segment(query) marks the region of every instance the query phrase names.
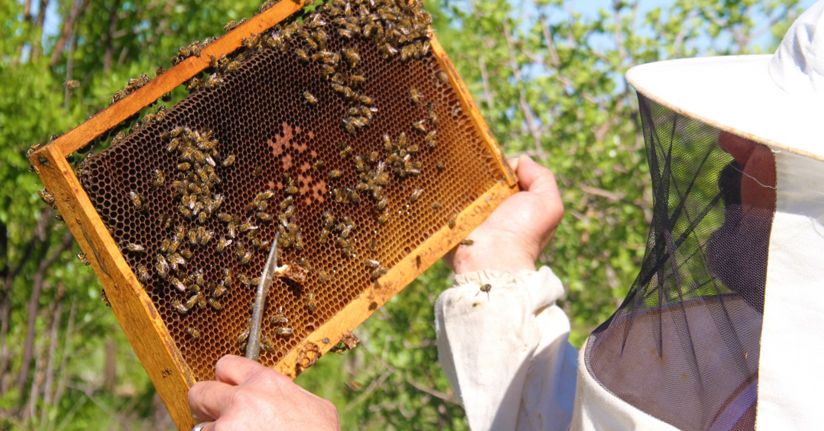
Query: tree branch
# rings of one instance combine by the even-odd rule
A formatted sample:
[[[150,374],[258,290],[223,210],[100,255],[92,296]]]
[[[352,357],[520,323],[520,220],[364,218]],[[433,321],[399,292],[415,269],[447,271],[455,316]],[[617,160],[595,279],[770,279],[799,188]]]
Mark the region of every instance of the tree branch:
[[[540,159],[545,160],[546,156],[541,143],[541,134],[537,127],[537,122],[534,114],[527,100],[523,90],[519,88],[519,107],[525,119],[526,127],[532,138],[534,150],[536,153],[541,155]],[[515,44],[510,33],[511,30],[507,24],[504,24],[504,29],[503,33],[508,46],[509,66],[517,83],[521,83],[522,79],[521,72],[514,55],[516,49]]]
[[[50,66],[54,66],[58,64],[66,47],[67,44],[74,33],[75,26],[80,17],[88,6],[90,0],[74,0],[70,9],[65,17],[60,35],[52,52],[50,60]]]
[[[46,11],[49,4],[49,0],[40,0],[37,15],[35,20],[36,24],[36,28],[37,32],[35,34],[42,36],[45,21]],[[38,39],[39,40],[33,41],[32,46],[31,59],[36,60],[41,55],[42,51],[42,41]]]
[[[36,322],[40,299],[47,275],[47,271],[73,243],[73,239],[70,233],[66,232],[60,244],[52,255],[41,261],[33,280],[31,293],[27,309],[26,337],[23,346],[23,351],[21,363],[21,368],[17,377],[16,384],[19,393],[23,393],[29,374],[34,347],[34,341],[36,329]]]
[[[0,344],[0,380],[0,393],[4,393],[8,390],[10,375],[7,371],[10,365],[10,358],[8,332],[10,328],[11,310],[11,289],[15,279],[32,257],[33,251],[38,250],[36,260],[40,260],[47,251],[45,244],[47,227],[51,224],[52,209],[48,207],[41,212],[32,236],[23,248],[23,253],[16,265],[12,267],[7,263],[8,267],[3,282],[0,286]]]
[[[105,48],[103,60],[103,70],[105,74],[109,73],[111,69],[115,49],[114,42],[115,33],[117,29],[118,19],[118,14],[121,3],[121,0],[114,0],[114,3],[110,9],[108,20],[108,26],[106,34],[104,38],[104,46]]]

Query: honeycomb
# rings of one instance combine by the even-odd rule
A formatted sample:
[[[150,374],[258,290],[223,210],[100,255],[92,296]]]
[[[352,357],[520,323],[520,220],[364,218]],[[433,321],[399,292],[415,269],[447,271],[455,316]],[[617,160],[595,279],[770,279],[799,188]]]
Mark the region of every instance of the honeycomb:
[[[213,67],[189,82],[190,94],[174,106],[150,117],[99,153],[88,156],[77,170],[83,187],[124,256],[152,300],[175,343],[198,380],[213,378],[215,362],[226,353],[242,354],[257,280],[267,257],[270,242],[280,231],[279,262],[292,270],[274,282],[267,297],[260,362],[271,367],[361,293],[379,282],[382,275],[443,226],[454,227],[454,216],[505,177],[494,156],[429,47],[430,18],[417,2],[383,1],[330,1],[310,14],[280,24],[251,39],[228,58],[213,59]]]

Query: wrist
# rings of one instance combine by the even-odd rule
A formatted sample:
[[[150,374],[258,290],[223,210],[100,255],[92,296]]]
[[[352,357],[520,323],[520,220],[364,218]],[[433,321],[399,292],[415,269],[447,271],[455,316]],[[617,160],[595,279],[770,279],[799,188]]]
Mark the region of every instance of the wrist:
[[[528,252],[529,247],[511,236],[489,235],[485,234],[473,235],[469,236],[474,242],[471,246],[462,245],[458,246],[454,253],[452,261],[454,272],[460,274],[488,270],[514,272],[526,270],[535,270],[535,256]]]

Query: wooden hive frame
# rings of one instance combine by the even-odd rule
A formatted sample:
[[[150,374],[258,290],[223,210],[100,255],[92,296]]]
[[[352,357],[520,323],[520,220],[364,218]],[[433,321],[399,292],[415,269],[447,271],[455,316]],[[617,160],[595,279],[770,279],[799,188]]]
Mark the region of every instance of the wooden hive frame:
[[[242,45],[243,39],[267,30],[303,8],[303,1],[282,0],[203,48],[199,55],[184,60],[133,93],[113,104],[84,123],[31,153],[28,157],[45,186],[54,195],[56,206],[102,284],[111,308],[178,428],[183,430],[192,429],[193,422],[187,401],[187,392],[196,380],[152,302],[123,256],[68,161],[68,157],[209,67],[210,58],[232,53]],[[491,153],[497,155],[496,163],[506,179],[498,182],[456,216],[456,228],[442,228],[390,269],[381,279],[380,288],[369,288],[307,337],[304,343],[315,343],[323,354],[335,345],[321,340],[337,340],[363,322],[377,309],[455,246],[486,218],[497,205],[517,190],[517,181],[464,84],[433,34],[431,42],[433,53],[446,73],[462,104]],[[295,348],[286,354],[275,368],[290,377],[295,377],[294,367],[299,349]]]

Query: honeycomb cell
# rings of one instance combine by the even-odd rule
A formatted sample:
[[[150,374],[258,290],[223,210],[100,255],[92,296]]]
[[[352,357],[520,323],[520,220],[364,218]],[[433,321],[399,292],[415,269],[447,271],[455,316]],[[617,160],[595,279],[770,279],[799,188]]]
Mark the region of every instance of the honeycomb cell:
[[[217,74],[221,83],[211,86],[203,84],[161,116],[144,123],[106,149],[85,159],[80,171],[82,184],[117,244],[140,244],[146,253],[122,253],[137,274],[138,266],[149,268],[149,278],[143,284],[184,357],[198,379],[212,379],[215,361],[226,353],[242,354],[256,284],[276,232],[280,232],[280,262],[306,270],[305,280],[277,279],[270,290],[262,331],[270,345],[262,351],[260,362],[272,366],[294,347],[306,348],[305,338],[373,284],[377,278],[445,225],[459,212],[504,177],[493,154],[461,105],[459,93],[442,78],[443,70],[428,46],[429,18],[419,5],[389,1],[335,1],[327,3],[301,21],[285,22],[263,33],[259,44],[242,49],[205,74]],[[143,196],[143,208],[136,208],[130,199],[130,191]],[[303,353],[306,364],[314,363],[316,347]],[[163,173],[165,182],[154,185],[157,170]]]

